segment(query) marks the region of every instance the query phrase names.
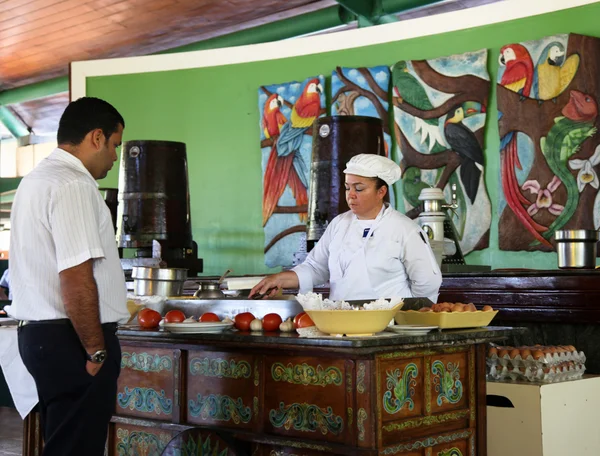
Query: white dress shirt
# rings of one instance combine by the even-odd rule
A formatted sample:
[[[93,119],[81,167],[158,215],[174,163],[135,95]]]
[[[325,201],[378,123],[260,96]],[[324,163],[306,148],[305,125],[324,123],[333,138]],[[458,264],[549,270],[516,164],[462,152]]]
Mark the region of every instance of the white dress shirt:
[[[416,222],[385,204],[375,220],[360,220],[350,211],[341,214],[332,220],[321,238],[302,264],[292,269],[298,275],[300,292],[305,292],[320,284],[330,281],[330,298],[335,300],[344,299],[411,297],[427,297],[436,303],[442,279],[442,275],[426,236]]]
[[[120,261],[110,212],[99,191],[97,183],[78,158],[58,147],[21,181],[15,196],[11,212],[10,262],[12,305],[5,308],[8,314],[17,320],[46,320],[67,318],[61,295],[59,273],[93,258],[93,273],[98,287],[100,319],[102,323],[128,321],[129,315],[126,305],[126,288],[123,270]]]

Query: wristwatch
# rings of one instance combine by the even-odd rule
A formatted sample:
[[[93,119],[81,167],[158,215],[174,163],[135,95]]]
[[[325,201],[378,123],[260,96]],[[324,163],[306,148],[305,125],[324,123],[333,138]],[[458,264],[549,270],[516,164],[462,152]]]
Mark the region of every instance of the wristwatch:
[[[102,364],[105,360],[107,356],[107,351],[104,349],[100,350],[99,350],[94,353],[90,355],[90,354],[86,353],[87,360],[93,363],[98,364]]]

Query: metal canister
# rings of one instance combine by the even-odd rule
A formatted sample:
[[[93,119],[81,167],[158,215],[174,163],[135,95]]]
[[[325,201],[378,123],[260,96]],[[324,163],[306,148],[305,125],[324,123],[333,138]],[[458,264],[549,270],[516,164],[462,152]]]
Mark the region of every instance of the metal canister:
[[[558,257],[558,267],[562,269],[594,269],[596,264],[598,232],[593,230],[559,230],[555,232],[556,246]]]
[[[179,142],[147,140],[125,141],[123,148],[120,167],[117,224],[117,245],[122,248],[146,248],[151,249],[153,240],[164,241],[168,247],[192,248],[192,238],[186,148],[186,144]]]
[[[134,280],[134,294],[141,296],[182,296],[184,283],[187,278],[187,269],[178,268],[133,267],[132,276]]]
[[[349,210],[345,197],[344,177],[343,172],[346,164],[353,156],[363,153],[385,155],[385,143],[383,133],[383,125],[381,119],[367,116],[328,116],[317,119],[313,125],[313,141],[312,145],[311,178],[309,198],[307,229],[307,241],[312,244],[321,237],[330,221],[339,214]]]

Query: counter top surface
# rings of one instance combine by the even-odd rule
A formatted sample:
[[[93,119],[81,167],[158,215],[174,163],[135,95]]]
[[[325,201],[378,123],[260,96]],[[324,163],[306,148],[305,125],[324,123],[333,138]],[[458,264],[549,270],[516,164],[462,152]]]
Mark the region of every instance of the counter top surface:
[[[158,342],[167,342],[177,344],[229,343],[248,344],[275,344],[279,346],[295,346],[345,348],[398,348],[403,345],[419,345],[419,346],[467,343],[480,343],[507,338],[512,335],[517,335],[525,332],[525,328],[501,327],[491,327],[468,329],[433,331],[423,336],[398,335],[385,332],[382,336],[350,337],[334,337],[313,338],[301,337],[295,333],[264,333],[242,332],[231,330],[215,334],[189,334],[173,333],[163,330],[146,330],[136,326],[121,326],[117,334],[122,339],[137,339]]]

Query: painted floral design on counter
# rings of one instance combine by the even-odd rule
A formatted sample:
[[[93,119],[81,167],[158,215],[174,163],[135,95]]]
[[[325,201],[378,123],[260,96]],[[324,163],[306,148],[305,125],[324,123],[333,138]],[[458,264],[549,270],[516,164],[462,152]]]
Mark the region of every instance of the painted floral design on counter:
[[[138,431],[131,431],[124,429],[117,429],[117,436],[118,441],[116,448],[118,456],[125,456],[160,455],[171,439],[171,435],[166,433],[155,434]]]
[[[168,356],[162,356],[155,354],[144,353],[126,352],[122,352],[121,367],[123,369],[128,368],[144,372],[151,372],[172,371],[172,359]]]
[[[418,374],[418,369],[417,365],[413,363],[409,363],[400,375],[400,369],[396,369],[391,372],[386,372],[387,376],[387,390],[383,396],[383,407],[388,414],[394,414],[400,411],[404,406],[408,406],[409,411],[414,409],[414,402],[412,398],[415,393],[414,387],[417,385],[416,378]]]
[[[438,406],[442,406],[444,401],[451,404],[456,404],[461,400],[463,393],[463,386],[460,380],[460,373],[459,364],[450,362],[445,366],[443,362],[439,360],[437,360],[432,363],[432,372],[434,376],[433,382],[435,386],[435,390],[438,394],[437,401],[436,400]]]
[[[287,406],[281,401],[278,409],[271,409],[269,412],[269,419],[272,425],[277,428],[293,429],[298,431],[309,432],[314,432],[319,431],[324,435],[331,433],[338,436],[342,431],[344,426],[342,417],[334,414],[332,407],[328,407],[323,409],[316,405],[305,403],[294,403]]]
[[[205,396],[198,394],[196,400],[189,400],[189,411],[192,417],[199,417],[205,420],[210,420],[223,421],[227,422],[232,421],[236,424],[250,422],[252,416],[252,412],[250,406],[245,406],[241,398],[234,399],[226,395],[210,394]]]
[[[164,389],[159,393],[153,389],[149,388],[135,387],[130,389],[128,386],[124,386],[124,392],[119,392],[117,398],[117,402],[121,408],[126,409],[135,410],[146,413],[155,413],[159,415],[162,413],[168,415],[172,413],[172,399],[167,398]]]
[[[194,375],[222,378],[231,378],[235,379],[242,378],[249,378],[251,375],[251,365],[246,361],[241,361],[229,360],[218,358],[192,358],[189,363],[190,373]]]
[[[455,447],[445,450],[441,450],[443,451],[437,453],[437,456],[463,456],[462,452],[457,448]]]
[[[324,368],[318,364],[316,368],[305,363],[295,365],[288,363],[286,367],[283,363],[277,362],[272,365],[271,372],[273,380],[303,385],[316,385],[321,386],[332,385],[341,386],[343,377],[341,371],[336,367],[331,366]]]

